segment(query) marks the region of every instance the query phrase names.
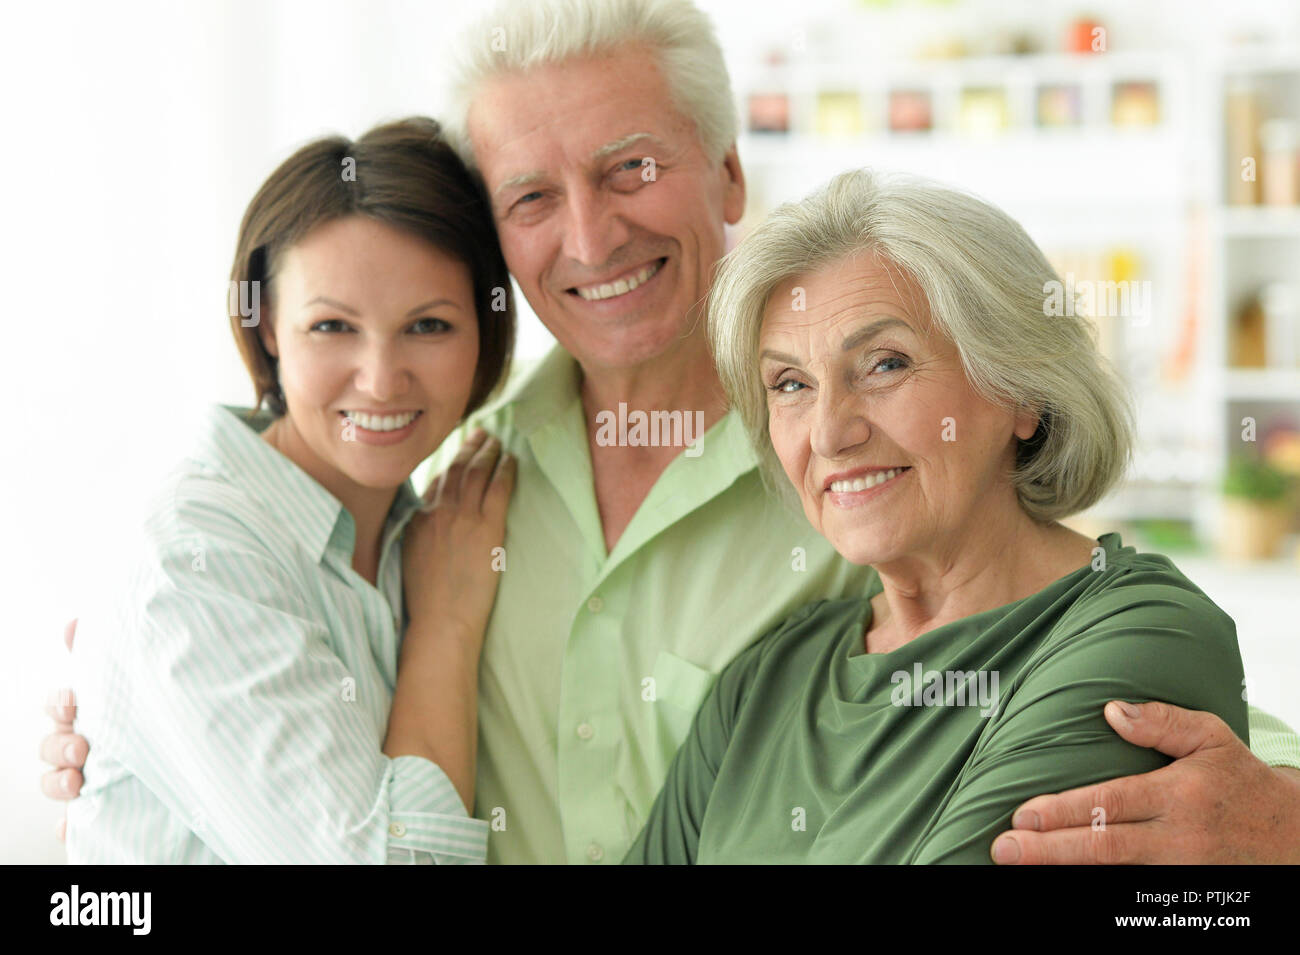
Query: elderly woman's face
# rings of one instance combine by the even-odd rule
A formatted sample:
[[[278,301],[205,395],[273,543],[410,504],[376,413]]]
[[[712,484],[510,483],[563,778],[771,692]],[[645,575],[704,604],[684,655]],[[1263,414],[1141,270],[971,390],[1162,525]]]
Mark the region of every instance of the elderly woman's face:
[[[875,256],[865,252],[779,285],[769,300],[760,336],[760,372],[768,397],[770,437],[787,476],[799,492],[807,518],[845,558],[857,564],[877,564],[908,555],[938,554],[983,519],[996,519],[1017,504],[1007,476],[1014,464],[1016,438],[1031,438],[1037,423],[1032,413],[1015,415],[982,399],[969,384],[954,345],[931,327],[923,294],[911,279],[894,267],[886,271]]]

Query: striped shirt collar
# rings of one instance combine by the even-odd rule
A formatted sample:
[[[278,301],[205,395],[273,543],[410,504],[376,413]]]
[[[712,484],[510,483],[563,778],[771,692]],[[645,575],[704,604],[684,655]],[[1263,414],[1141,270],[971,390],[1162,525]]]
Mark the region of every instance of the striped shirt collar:
[[[261,501],[290,527],[316,561],[320,561],[332,546],[347,563],[351,561],[356,534],[352,516],[345,510],[340,501],[294,463],[261,438],[261,434],[274,419],[268,411],[213,404],[209,409],[205,424],[189,455],[193,460],[220,473],[226,479]],[[400,485],[383,534],[383,546],[386,550],[394,534],[400,533],[421,503],[409,480]]]

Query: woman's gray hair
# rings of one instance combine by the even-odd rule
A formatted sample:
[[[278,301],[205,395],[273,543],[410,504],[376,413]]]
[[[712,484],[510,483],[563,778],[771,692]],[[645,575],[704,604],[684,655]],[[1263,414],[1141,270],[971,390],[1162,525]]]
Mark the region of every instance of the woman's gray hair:
[[[1050,315],[1045,303],[1059,276],[1021,226],[999,209],[971,195],[928,180],[864,169],[843,173],[806,199],[778,207],[724,259],[709,295],[709,337],[722,383],[758,454],[766,480],[789,501],[791,488],[769,439],[767,395],[757,366],[759,336],[770,295],[782,282],[814,272],[857,253],[875,253],[887,267],[909,274],[923,293],[935,329],[954,343],[971,386],[985,399],[1011,410],[1026,407],[1040,411],[1037,433],[1019,445],[1012,481],[1023,509],[1036,521],[1047,522],[1084,510],[1102,498],[1124,474],[1132,452],[1134,428],[1129,392],[1097,347],[1092,326],[1084,316]]]
[[[451,87],[451,106],[445,128],[462,157],[473,167],[473,157],[468,143],[467,116],[474,94],[485,81],[497,75],[527,72],[535,68],[608,52],[626,45],[640,45],[652,52],[660,67],[676,108],[695,124],[703,149],[711,161],[720,161],[736,139],[738,122],[728,74],[712,22],[691,0],[504,0],[462,33],[458,43]]]

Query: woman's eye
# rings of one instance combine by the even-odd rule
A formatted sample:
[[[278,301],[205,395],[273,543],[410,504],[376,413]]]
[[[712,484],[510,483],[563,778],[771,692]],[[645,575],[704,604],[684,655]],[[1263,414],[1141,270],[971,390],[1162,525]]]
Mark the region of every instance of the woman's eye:
[[[516,204],[523,204],[528,203],[542,196],[541,191],[534,191],[520,197],[516,202]]]
[[[435,318],[423,318],[416,321],[412,326],[411,330],[422,334],[437,333],[450,330],[452,326],[443,319]]]
[[[621,171],[629,171],[641,168],[645,164],[644,160],[633,158],[634,159],[629,159],[619,164],[618,169]]]
[[[787,394],[793,394],[796,390],[787,386],[797,386],[798,390],[806,387],[799,381],[792,379],[784,379],[769,387],[769,391]]]
[[[887,356],[877,363],[871,373],[875,373],[881,370],[891,371],[906,366],[906,361],[898,356]],[[896,367],[885,368],[885,366],[891,363],[896,363]]]
[[[346,331],[349,327],[341,320],[333,319],[319,321],[315,323],[310,327],[309,331],[333,332]]]

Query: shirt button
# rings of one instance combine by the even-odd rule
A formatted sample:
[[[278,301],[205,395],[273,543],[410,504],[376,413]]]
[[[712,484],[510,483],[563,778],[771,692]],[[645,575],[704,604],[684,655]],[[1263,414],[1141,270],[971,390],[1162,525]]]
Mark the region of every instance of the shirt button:
[[[594,729],[589,723],[583,722],[578,725],[576,729],[576,733],[579,738],[583,740],[590,740],[594,735]]]
[[[587,605],[589,611],[594,614],[600,613],[604,607],[603,600],[598,596],[593,596],[588,600]]]
[[[395,821],[390,824],[389,829],[389,833],[393,836],[400,837],[406,834],[406,828],[403,823]]]
[[[592,862],[598,862],[603,859],[604,853],[603,849],[600,845],[593,842],[588,846],[586,851],[588,859]]]

